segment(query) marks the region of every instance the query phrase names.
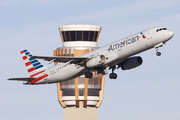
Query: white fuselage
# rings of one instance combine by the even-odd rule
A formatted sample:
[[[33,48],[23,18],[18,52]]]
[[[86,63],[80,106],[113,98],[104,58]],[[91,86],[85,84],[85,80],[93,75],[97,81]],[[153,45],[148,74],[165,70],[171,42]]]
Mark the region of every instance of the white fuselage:
[[[173,32],[169,30],[164,30],[157,32],[156,30],[163,27],[158,27],[154,28],[151,28],[133,35],[120,40],[113,43],[107,45],[98,49],[82,55],[80,56],[85,57],[95,57],[99,55],[104,55],[106,59],[104,66],[112,66],[116,65],[121,62],[125,59],[129,57],[147,50],[153,48],[157,45],[161,43],[165,44],[166,42],[172,38],[173,34]],[[72,64],[60,63],[55,66],[46,70],[46,74],[48,74],[48,77],[45,78],[35,83],[35,84],[39,84],[54,83],[60,82],[72,79],[79,76],[84,74],[90,70],[83,66]],[[143,39],[143,34],[146,37],[144,38]]]

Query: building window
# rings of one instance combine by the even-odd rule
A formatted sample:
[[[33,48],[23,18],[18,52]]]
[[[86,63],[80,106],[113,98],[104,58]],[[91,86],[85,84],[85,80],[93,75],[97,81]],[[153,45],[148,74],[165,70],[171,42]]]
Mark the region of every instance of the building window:
[[[75,31],[70,31],[71,41],[76,41],[76,38]]]
[[[90,31],[90,34],[89,41],[93,41],[94,35],[94,31]]]
[[[79,89],[79,96],[84,96],[84,89]]]
[[[99,90],[101,89],[88,89],[88,96],[99,96]]]
[[[76,31],[77,37],[77,41],[82,41],[82,31]]]
[[[83,34],[83,41],[88,41],[89,33],[89,31],[84,31]]]
[[[64,32],[62,31],[61,33],[63,36],[64,41],[66,41],[66,38]]]
[[[95,31],[95,37],[93,41],[97,42],[98,31]]]
[[[70,38],[70,36],[69,31],[65,31],[66,39],[67,41],[71,41]]]
[[[64,89],[62,90],[63,96],[75,96],[75,90],[73,89]]]
[[[98,31],[62,31],[61,33],[64,40],[64,42],[71,41],[92,41],[96,42],[97,40],[98,35]]]

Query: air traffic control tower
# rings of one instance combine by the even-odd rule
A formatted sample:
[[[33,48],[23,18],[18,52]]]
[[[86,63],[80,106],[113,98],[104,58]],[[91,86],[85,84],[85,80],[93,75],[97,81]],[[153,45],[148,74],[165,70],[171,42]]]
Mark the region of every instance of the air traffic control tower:
[[[98,120],[98,108],[101,104],[103,100],[103,96],[104,86],[105,77],[101,74],[97,74],[95,71],[93,74],[93,78],[87,78],[83,75],[74,79],[67,81],[59,83],[57,83],[57,87],[58,97],[59,102],[63,108],[63,119],[66,120]],[[98,42],[100,37],[101,31],[101,26],[95,25],[79,24],[75,24],[77,25],[64,25],[59,27],[59,31],[61,39],[62,39],[63,47],[60,47],[53,51],[54,52],[54,56],[73,56],[75,57],[86,53],[94,50],[98,48]]]

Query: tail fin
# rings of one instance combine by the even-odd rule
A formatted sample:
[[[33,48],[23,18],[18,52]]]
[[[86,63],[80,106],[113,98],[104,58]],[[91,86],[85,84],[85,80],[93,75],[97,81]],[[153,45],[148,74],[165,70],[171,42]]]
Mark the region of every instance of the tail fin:
[[[30,74],[30,77],[36,78],[40,76],[44,73],[47,68],[42,65],[36,58],[30,58],[30,56],[32,56],[26,49],[20,52],[25,63],[25,65],[29,74]]]

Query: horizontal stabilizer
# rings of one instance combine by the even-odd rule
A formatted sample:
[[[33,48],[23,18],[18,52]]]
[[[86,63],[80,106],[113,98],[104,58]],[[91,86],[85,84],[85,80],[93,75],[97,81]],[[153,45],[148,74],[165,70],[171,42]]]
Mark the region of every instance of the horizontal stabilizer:
[[[21,81],[28,81],[29,82],[35,79],[36,78],[32,78],[28,77],[30,78],[10,78],[6,80],[10,80]]]

